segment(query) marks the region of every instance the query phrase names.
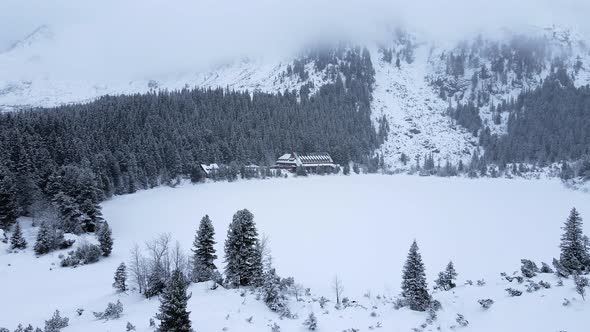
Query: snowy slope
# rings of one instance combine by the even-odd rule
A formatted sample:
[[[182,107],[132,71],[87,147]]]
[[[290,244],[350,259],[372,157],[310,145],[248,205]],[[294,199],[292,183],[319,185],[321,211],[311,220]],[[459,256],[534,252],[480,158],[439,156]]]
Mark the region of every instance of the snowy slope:
[[[519,269],[521,257],[548,262],[557,255],[561,226],[571,206],[576,206],[584,218],[590,215],[590,203],[585,194],[568,190],[555,180],[452,179],[427,177],[366,175],[348,177],[340,176],[241,181],[234,183],[213,183],[156,189],[118,197],[103,204],[105,217],[113,228],[115,244],[112,256],[92,265],[70,268],[58,267],[60,251],[36,259],[30,248],[23,252],[8,254],[6,244],[0,242],[0,274],[3,286],[0,304],[0,325],[14,329],[19,322],[40,325],[57,309],[70,319],[70,326],[63,331],[123,331],[127,320],[137,326],[137,331],[152,331],[147,322],[157,311],[158,299],[147,300],[134,293],[116,295],[111,286],[114,271],[121,261],[129,262],[129,248],[168,231],[187,251],[192,243],[198,220],[206,213],[210,215],[216,230],[218,266],[223,266],[223,242],[232,213],[246,207],[254,213],[259,232],[268,235],[274,263],[280,276],[292,276],[305,287],[311,287],[311,296],[305,296],[301,302],[290,299],[290,307],[299,317],[294,319],[280,319],[252,294],[235,290],[209,290],[206,284],[196,284],[189,287],[193,295],[188,305],[196,331],[270,331],[269,323],[274,322],[281,326],[281,331],[303,331],[302,322],[312,310],[318,318],[320,331],[342,331],[352,328],[367,332],[381,325],[383,331],[410,331],[426,321],[428,314],[393,308],[393,298],[399,294],[401,269],[411,241],[417,239],[424,259],[429,286],[451,258],[459,274],[457,290],[433,293],[444,307],[434,322],[423,331],[452,331],[458,313],[463,314],[470,324],[460,331],[490,331],[585,332],[590,321],[590,305],[575,293],[571,279],[558,288],[555,275],[542,274],[534,279],[550,282],[553,288],[526,293],[526,283],[509,282],[500,276],[501,271],[510,274]],[[91,312],[104,310],[107,303],[118,299],[125,303],[123,318],[106,322],[96,320]],[[344,295],[357,303],[340,311],[335,309],[331,281],[336,274],[344,284]],[[34,241],[36,229],[30,227],[30,220],[21,219],[30,246]],[[484,311],[476,301],[482,298],[491,298],[496,302],[490,310]],[[523,291],[522,297],[510,298],[504,290],[509,286]],[[332,301],[323,310],[315,300],[323,295]],[[486,280],[486,286],[477,286],[475,280]],[[474,286],[463,285],[466,280],[474,280]],[[562,306],[565,297],[571,301],[570,306]],[[77,308],[86,309],[80,317],[76,313]]]
[[[406,168],[415,164],[415,157],[419,156],[422,161],[425,154],[433,153],[435,160],[441,160],[443,164],[448,159],[455,164],[461,159],[468,159],[476,143],[475,138],[463,128],[452,123],[452,119],[445,114],[448,104],[439,98],[427,80],[427,71],[429,59],[429,45],[421,44],[414,52],[415,58],[412,63],[403,62],[399,69],[394,64],[383,61],[381,55],[375,48],[371,54],[376,72],[376,81],[372,107],[373,116],[377,118],[385,115],[389,123],[391,131],[387,140],[379,150],[385,157],[387,165],[392,168]],[[403,152],[410,160],[405,167],[399,159]]]
[[[484,127],[488,125],[492,133],[501,133],[505,132],[508,114],[501,114],[501,124],[494,124],[493,115],[489,110],[490,105],[498,105],[505,101],[516,98],[521,92],[534,89],[540,85],[551,72],[552,65],[556,63],[562,63],[572,78],[576,86],[583,86],[590,83],[590,50],[587,45],[586,39],[573,30],[552,26],[547,28],[532,27],[524,33],[505,31],[494,36],[481,36],[472,40],[468,40],[453,47],[436,45],[432,47],[428,66],[427,79],[431,85],[436,86],[441,84],[454,90],[452,98],[448,98],[447,104],[455,105],[459,103],[466,104],[471,101],[477,104],[478,98],[489,93],[489,101],[485,101],[480,104],[480,114]],[[525,51],[529,48],[533,49],[538,46],[543,55],[533,51],[532,55],[542,57],[543,69],[530,75],[519,77],[512,68],[508,70],[505,82],[489,72],[493,68],[492,59],[489,53],[490,49],[499,50],[503,47],[509,47],[513,53]],[[456,56],[463,54],[469,55],[465,62],[465,73],[456,77],[446,72],[447,60],[452,53]],[[481,69],[484,65],[487,70],[489,76],[486,80],[481,78]],[[473,85],[473,75],[478,75],[477,83]],[[582,65],[579,69],[575,69],[577,61]]]

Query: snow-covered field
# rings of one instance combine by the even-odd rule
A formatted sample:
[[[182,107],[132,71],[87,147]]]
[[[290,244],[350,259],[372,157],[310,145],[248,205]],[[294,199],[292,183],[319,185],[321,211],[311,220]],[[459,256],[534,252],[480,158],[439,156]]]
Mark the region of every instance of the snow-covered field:
[[[138,331],[149,331],[148,321],[157,311],[158,299],[146,300],[135,294],[116,295],[111,286],[114,271],[121,261],[129,262],[129,248],[167,232],[188,251],[192,243],[199,219],[208,213],[215,227],[219,260],[216,264],[222,268],[223,244],[232,215],[236,210],[246,208],[253,212],[260,233],[269,236],[274,264],[282,277],[292,276],[306,287],[311,287],[313,297],[325,296],[333,300],[331,284],[335,274],[342,280],[345,296],[357,301],[360,306],[337,310],[329,303],[323,311],[316,302],[292,302],[291,306],[300,318],[281,320],[252,295],[240,296],[239,291],[218,289],[211,292],[204,284],[191,285],[193,295],[189,303],[194,329],[200,331],[270,331],[269,322],[274,321],[285,331],[304,331],[301,322],[313,310],[318,318],[320,331],[342,331],[351,327],[365,332],[381,323],[383,331],[408,331],[424,322],[427,314],[394,309],[391,300],[400,292],[401,270],[412,240],[417,239],[426,266],[429,286],[451,258],[455,262],[460,287],[452,292],[435,293],[434,297],[442,302],[443,308],[434,324],[424,330],[449,330],[459,312],[471,323],[464,331],[586,331],[590,323],[590,306],[575,294],[571,280],[557,288],[555,275],[543,274],[536,279],[550,282],[554,287],[512,298],[503,290],[510,286],[524,291],[525,284],[510,284],[499,276],[501,272],[511,273],[519,269],[521,257],[548,263],[559,254],[558,246],[562,224],[574,205],[585,219],[590,221],[590,200],[587,194],[566,189],[556,180],[530,180],[439,178],[407,176],[364,175],[360,176],[336,176],[243,181],[232,183],[211,183],[150,190],[115,198],[103,204],[103,213],[113,229],[115,244],[113,254],[98,263],[73,269],[59,267],[58,252],[35,259],[31,249],[15,254],[8,254],[6,245],[0,242],[0,327],[15,328],[19,322],[41,326],[56,308],[70,318],[70,326],[63,331],[123,331],[127,320],[136,325]],[[118,298],[125,304],[124,316],[118,320],[105,322],[95,320],[90,311],[100,311]],[[25,220],[21,220],[30,248],[33,244],[36,230]],[[496,303],[485,312],[476,301],[481,298],[492,298]],[[484,278],[486,286],[463,286],[465,279],[478,280]],[[575,298],[570,306],[562,306],[563,298]],[[84,315],[77,317],[76,308],[85,308]],[[252,315],[252,323],[245,322]]]

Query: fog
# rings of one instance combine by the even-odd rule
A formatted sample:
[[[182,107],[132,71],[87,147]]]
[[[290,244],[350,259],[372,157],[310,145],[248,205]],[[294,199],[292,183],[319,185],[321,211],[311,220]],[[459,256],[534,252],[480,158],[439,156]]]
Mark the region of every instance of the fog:
[[[100,77],[133,79],[146,75],[160,75],[199,70],[240,57],[279,56],[295,52],[308,43],[346,39],[362,43],[384,39],[393,27],[402,26],[419,33],[425,38],[443,42],[452,42],[483,31],[494,32],[506,28],[516,31],[555,24],[573,28],[585,34],[590,31],[585,15],[590,12],[590,0],[526,0],[522,1],[506,0],[487,1],[479,0],[310,0],[306,1],[250,0],[235,1],[225,0],[129,0],[125,1],[105,0],[1,0],[0,5],[0,52],[0,77],[16,79],[25,79],[41,75],[66,79],[73,77]],[[36,42],[25,51],[5,52],[41,25],[46,25],[51,37]]]

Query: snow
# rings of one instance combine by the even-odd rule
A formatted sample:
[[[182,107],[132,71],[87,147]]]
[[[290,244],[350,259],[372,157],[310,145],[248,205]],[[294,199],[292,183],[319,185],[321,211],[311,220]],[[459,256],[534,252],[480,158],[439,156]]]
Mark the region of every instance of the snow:
[[[468,131],[460,126],[452,124],[452,119],[446,115],[447,103],[440,99],[427,80],[427,76],[430,58],[429,53],[429,45],[423,44],[416,48],[414,61],[410,64],[402,60],[400,68],[396,67],[395,60],[389,63],[382,60],[382,55],[374,48],[371,55],[376,72],[376,81],[372,105],[372,115],[376,120],[384,115],[387,119],[390,127],[390,133],[385,143],[379,148],[379,152],[383,154],[387,167],[395,169],[408,168],[415,163],[414,158],[419,155],[422,161],[425,154],[433,153],[436,161],[441,160],[442,165],[447,159],[456,164],[460,159],[469,160],[471,152],[476,145],[476,140]],[[410,159],[406,167],[401,163],[400,158],[403,152]]]
[[[209,290],[206,284],[191,284],[192,297],[189,303],[193,325],[198,331],[219,331],[226,326],[229,331],[265,331],[272,320],[280,325],[283,331],[303,331],[302,322],[312,310],[318,318],[320,331],[342,331],[351,327],[364,331],[380,322],[385,330],[408,331],[424,322],[428,315],[403,309],[393,310],[392,300],[399,292],[401,270],[412,240],[417,239],[426,266],[429,286],[451,258],[459,274],[459,286],[456,290],[433,295],[444,305],[437,321],[426,329],[448,331],[460,312],[471,322],[465,331],[585,331],[590,321],[590,306],[575,294],[571,280],[565,280],[564,287],[557,287],[554,275],[543,274],[535,279],[549,281],[554,287],[511,299],[503,289],[513,287],[524,291],[524,284],[510,283],[500,277],[500,273],[519,270],[521,257],[549,263],[559,254],[558,244],[563,222],[574,205],[588,221],[590,205],[587,194],[567,189],[555,180],[433,178],[405,176],[360,175],[240,181],[232,183],[185,184],[176,188],[164,187],[115,198],[103,204],[103,213],[113,230],[115,244],[112,256],[92,265],[62,269],[58,263],[61,250],[35,259],[32,249],[36,232],[29,219],[20,219],[29,248],[19,253],[7,253],[8,245],[0,242],[0,275],[2,290],[0,325],[14,329],[18,323],[42,324],[57,308],[70,319],[70,326],[63,331],[123,331],[127,320],[136,325],[138,331],[149,331],[148,321],[157,311],[158,299],[147,300],[134,293],[116,295],[111,287],[114,272],[121,261],[128,262],[130,248],[167,231],[188,251],[201,217],[208,213],[215,227],[219,260],[215,263],[222,267],[223,243],[232,216],[238,209],[249,208],[253,213],[260,233],[268,236],[275,266],[282,277],[292,276],[305,287],[311,287],[313,298],[325,296],[333,301],[331,282],[336,275],[342,280],[345,296],[357,301],[359,306],[336,310],[330,302],[324,311],[307,296],[303,302],[291,301],[291,308],[300,317],[281,320],[251,294],[241,295],[239,290]],[[95,320],[90,311],[100,311],[120,298],[125,307],[122,319],[104,322]],[[476,301],[481,298],[492,298],[496,303],[484,312]],[[462,286],[465,280],[478,280],[484,278],[487,286]],[[569,307],[562,306],[564,297],[573,301]],[[79,318],[75,312],[78,307],[86,310]],[[245,322],[252,315],[252,323]]]

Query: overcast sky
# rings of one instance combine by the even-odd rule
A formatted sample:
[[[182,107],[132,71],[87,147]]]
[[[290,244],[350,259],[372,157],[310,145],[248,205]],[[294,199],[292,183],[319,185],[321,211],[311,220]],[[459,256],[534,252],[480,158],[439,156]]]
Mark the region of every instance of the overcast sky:
[[[435,40],[454,40],[470,36],[482,30],[494,31],[504,27],[518,29],[557,24],[574,28],[588,36],[590,0],[364,0],[104,0],[0,0],[0,50],[4,50],[40,26],[47,25],[53,34],[52,40],[38,47],[33,55],[41,60],[10,63],[10,68],[21,73],[35,72],[41,69],[64,73],[67,67],[73,73],[112,75],[114,72],[125,73],[130,77],[149,71],[153,73],[183,71],[244,55],[250,56],[294,51],[306,43],[324,39],[374,40],[383,37],[386,26],[402,25],[420,31]],[[0,65],[0,71],[8,71],[7,65]]]

